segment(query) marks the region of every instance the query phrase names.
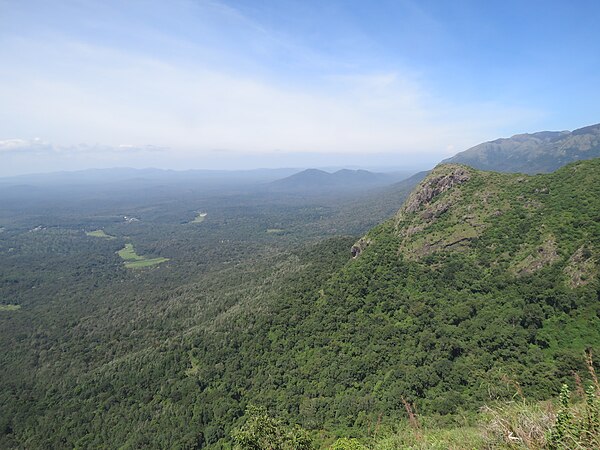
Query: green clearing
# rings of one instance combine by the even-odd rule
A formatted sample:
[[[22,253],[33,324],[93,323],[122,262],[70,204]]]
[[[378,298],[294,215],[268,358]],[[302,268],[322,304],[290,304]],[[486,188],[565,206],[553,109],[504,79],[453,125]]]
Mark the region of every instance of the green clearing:
[[[21,309],[21,305],[11,304],[0,304],[0,311],[15,311]]]
[[[266,230],[266,233],[271,234],[280,234],[285,232],[285,230],[283,229],[273,228],[271,228]]]
[[[127,262],[125,263],[125,267],[134,269],[137,268],[141,268],[148,267],[160,264],[169,260],[169,258],[166,258],[161,257],[157,258],[154,258],[137,261]]]
[[[110,235],[105,233],[105,231],[101,229],[92,231],[84,233],[88,236],[108,239],[115,239],[115,236]]]
[[[145,256],[136,254],[133,244],[127,243],[124,248],[118,251],[118,255],[125,261],[125,267],[134,269],[148,267],[160,264],[169,260],[169,258],[160,257],[154,258],[149,258]]]
[[[207,213],[203,212],[199,212],[201,213],[197,213],[197,215],[194,220],[189,223],[200,223],[204,221],[207,215]]]

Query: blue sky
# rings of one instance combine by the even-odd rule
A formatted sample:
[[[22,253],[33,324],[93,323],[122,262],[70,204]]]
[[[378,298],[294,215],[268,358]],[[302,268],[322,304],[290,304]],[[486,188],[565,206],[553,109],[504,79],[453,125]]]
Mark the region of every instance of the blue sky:
[[[482,141],[524,132],[571,129],[600,122],[600,2],[592,1],[284,1],[66,1],[0,0],[0,176],[20,173],[102,167],[225,168],[339,166],[423,168]]]

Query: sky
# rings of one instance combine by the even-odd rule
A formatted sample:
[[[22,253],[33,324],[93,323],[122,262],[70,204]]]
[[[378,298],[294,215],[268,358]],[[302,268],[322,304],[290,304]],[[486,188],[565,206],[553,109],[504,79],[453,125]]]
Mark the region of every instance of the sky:
[[[0,0],[0,176],[102,167],[151,167],[177,169],[246,169],[262,167],[353,167],[423,169],[481,142],[525,132],[574,129],[600,122],[600,1],[505,0],[500,1],[354,0],[274,0],[68,1]]]

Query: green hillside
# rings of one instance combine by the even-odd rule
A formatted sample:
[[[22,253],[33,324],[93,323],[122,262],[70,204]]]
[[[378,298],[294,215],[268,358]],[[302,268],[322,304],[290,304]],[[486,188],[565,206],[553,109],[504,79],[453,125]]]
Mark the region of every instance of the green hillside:
[[[435,416],[461,415],[495,399],[510,399],[518,389],[528,398],[541,399],[557,395],[562,382],[572,382],[572,370],[584,375],[583,350],[600,347],[600,328],[597,279],[600,236],[600,159],[568,166],[553,174],[532,177],[481,172],[455,164],[437,167],[415,191],[394,218],[371,231],[352,248],[358,256],[320,286],[278,299],[267,314],[231,335],[233,353],[218,359],[225,365],[219,384],[240,367],[250,371],[252,382],[244,385],[244,398],[261,403],[309,429],[337,430],[343,434],[361,433],[383,417],[388,420],[406,415],[403,399],[415,405],[420,414]]]
[[[16,330],[10,351],[1,357],[13,368],[4,379],[1,446],[33,448],[113,447],[134,448],[230,448],[232,432],[244,422],[244,413],[249,404],[267,407],[269,413],[309,431],[318,447],[331,444],[336,436],[369,437],[407,418],[407,404],[438,429],[471,421],[487,402],[512,399],[517,391],[532,401],[556,397],[563,382],[574,385],[573,370],[586,380],[584,349],[600,350],[599,254],[600,238],[600,159],[573,163],[552,174],[531,176],[485,172],[454,164],[438,166],[419,184],[396,215],[361,238],[335,238],[257,257],[251,261],[217,267],[208,275],[185,282],[174,278],[168,292],[160,279],[140,296],[129,293],[142,281],[143,271],[123,274],[131,279],[122,299],[117,293],[98,297],[80,321],[71,318],[71,327],[36,328],[28,334],[19,331],[19,322],[8,323]],[[78,309],[77,296],[69,304]],[[450,433],[456,443],[461,436]]]

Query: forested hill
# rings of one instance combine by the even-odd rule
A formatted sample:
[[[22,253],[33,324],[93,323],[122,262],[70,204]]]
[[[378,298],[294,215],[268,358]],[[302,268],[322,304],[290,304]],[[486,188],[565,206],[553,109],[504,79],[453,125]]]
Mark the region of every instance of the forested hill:
[[[541,173],[548,173],[576,160],[589,159],[600,157],[600,123],[571,131],[564,131],[556,132],[546,131],[529,134],[522,134],[483,143],[459,153],[444,162],[465,164],[478,169],[504,172]]]
[[[197,224],[188,204],[179,205],[188,216],[181,224],[180,211],[172,203],[153,210],[140,203],[134,215],[142,220],[128,224],[115,211],[116,223],[101,209],[99,217],[82,215],[81,210],[61,226],[36,213],[33,224],[21,230],[14,224],[2,231],[3,297],[10,304],[1,311],[0,448],[97,448],[101,447],[228,448],[233,428],[242,424],[247,404],[265,405],[270,412],[331,442],[334,436],[365,435],[381,420],[384,427],[405,416],[404,400],[415,406],[421,415],[446,423],[476,412],[486,401],[512,398],[517,387],[530,399],[553,398],[564,381],[572,383],[572,370],[585,377],[582,355],[584,348],[600,351],[598,258],[600,243],[600,159],[573,163],[550,174],[532,176],[479,171],[462,165],[444,164],[393,187],[400,197],[414,184],[419,184],[395,216],[360,238],[339,237],[308,245],[293,233],[302,228],[314,233],[327,209],[320,208],[250,209],[217,210],[216,202],[197,206],[209,214]],[[118,253],[131,238],[139,253],[169,258],[164,264],[137,272],[123,266]],[[339,212],[331,226],[379,210],[374,197],[366,207],[359,202]],[[106,233],[88,236],[80,227],[106,226]],[[28,214],[17,219],[27,223]]]
[[[142,297],[129,304],[126,297],[88,314],[83,321],[53,341],[41,327],[30,337],[18,333],[4,359],[23,368],[4,379],[2,442],[7,447],[50,448],[95,447],[228,448],[232,430],[242,422],[247,404],[265,405],[271,413],[304,427],[322,438],[368,434],[376,422],[393,423],[405,415],[405,402],[414,405],[422,416],[439,417],[446,423],[472,413],[489,400],[513,398],[516,389],[532,400],[556,396],[562,382],[572,383],[573,370],[586,377],[582,357],[584,348],[600,350],[598,251],[600,244],[600,159],[573,163],[551,174],[532,176],[483,172],[455,164],[438,166],[422,181],[397,214],[352,245],[349,239],[334,239],[218,272],[209,280]],[[29,373],[26,367],[42,367]]]
[[[582,356],[584,348],[600,349],[598,250],[600,243],[600,159],[572,164],[550,175],[528,176],[482,172],[459,165],[440,165],[419,185],[395,217],[370,232],[353,247],[358,256],[313,289],[305,285],[279,296],[265,315],[238,323],[237,331],[229,327],[229,350],[217,350],[224,371],[207,386],[221,386],[231,380],[230,390],[240,389],[234,374],[242,370],[253,380],[244,383],[242,400],[260,403],[309,429],[332,429],[346,435],[366,430],[381,417],[391,420],[404,415],[403,399],[416,405],[422,415],[449,415],[475,410],[490,399],[512,399],[517,385],[527,398],[548,398],[557,394],[563,381],[572,381],[572,370],[584,374]]]

